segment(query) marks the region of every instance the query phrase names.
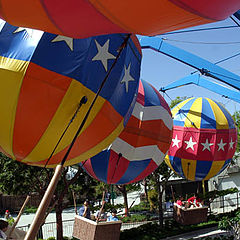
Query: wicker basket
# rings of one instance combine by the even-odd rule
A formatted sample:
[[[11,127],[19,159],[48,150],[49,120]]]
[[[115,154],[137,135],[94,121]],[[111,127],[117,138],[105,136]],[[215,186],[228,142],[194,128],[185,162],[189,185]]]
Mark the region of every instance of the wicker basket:
[[[175,220],[179,223],[183,225],[187,225],[196,224],[203,222],[206,222],[207,220],[208,207],[191,208],[185,209],[175,204],[174,203],[173,210],[173,216]]]
[[[77,238],[81,240],[118,240],[120,236],[120,230],[122,222],[121,221],[105,222],[101,222],[97,223],[93,221],[80,216],[75,216],[74,226],[73,231],[73,237]]]

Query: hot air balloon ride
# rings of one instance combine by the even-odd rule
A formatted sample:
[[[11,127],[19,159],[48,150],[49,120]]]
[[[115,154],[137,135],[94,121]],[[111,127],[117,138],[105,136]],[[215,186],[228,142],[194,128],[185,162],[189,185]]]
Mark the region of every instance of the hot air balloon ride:
[[[110,147],[84,162],[80,163],[88,174],[94,178],[109,184],[127,184],[139,181],[143,179],[153,172],[162,162],[169,148],[172,137],[172,120],[169,106],[159,92],[151,85],[145,81],[141,80],[139,86],[137,100],[132,114],[128,122],[123,131],[110,146]]]
[[[228,166],[231,161],[236,149],[237,137],[237,130],[233,119],[228,111],[220,104],[208,98],[190,98],[180,103],[172,109],[173,121],[173,136],[171,145],[165,160],[172,170],[180,176],[189,180],[208,180],[221,172]]]
[[[79,125],[87,111],[108,71],[111,67],[118,53],[119,48],[126,38],[126,34],[106,35],[84,39],[75,39],[29,29],[21,28],[5,23],[0,32],[0,74],[2,91],[0,105],[1,112],[0,135],[0,142],[1,150],[13,159],[30,165],[50,167],[55,167],[62,159]],[[93,156],[108,146],[121,132],[129,119],[135,103],[139,79],[141,59],[141,51],[137,38],[133,35],[128,41],[113,69],[109,75],[97,99],[81,132],[77,137],[75,144],[64,166],[74,164]],[[65,135],[61,138],[62,132],[68,127]],[[60,139],[59,145],[55,146]],[[51,160],[48,158],[52,154]],[[54,146],[56,148],[53,154]]]
[[[53,1],[45,0],[35,0],[37,1],[25,0],[21,1],[15,0],[0,0],[0,17],[13,25],[37,29],[61,35],[77,38],[84,38],[92,36],[114,33],[133,33],[151,36],[183,28],[209,23],[222,20],[233,14],[240,9],[240,2],[237,0],[221,1],[215,0],[210,1],[206,0],[199,1],[181,0],[151,0],[146,3],[140,2],[137,0],[121,0],[117,1],[99,0],[80,0],[76,1],[72,0]]]

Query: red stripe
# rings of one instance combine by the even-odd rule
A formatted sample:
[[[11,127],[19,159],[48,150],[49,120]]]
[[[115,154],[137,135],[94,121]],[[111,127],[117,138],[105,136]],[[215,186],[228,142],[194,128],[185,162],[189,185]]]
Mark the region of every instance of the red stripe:
[[[83,168],[85,168],[88,174],[95,179],[99,180],[95,174],[92,167],[91,160],[92,159],[89,159],[85,162],[84,160],[83,165],[84,163]]]
[[[127,31],[114,24],[92,6],[88,1],[84,0],[52,0],[50,1],[46,0],[42,0],[42,3],[47,11],[48,15],[59,29],[67,36],[71,36],[75,38],[82,38],[91,36],[102,35],[112,33],[126,33]]]
[[[132,115],[130,119],[127,124],[127,125],[124,129],[124,131],[120,134],[119,138],[120,138],[134,147],[139,147],[143,146],[161,144],[161,142],[170,143],[172,135],[172,131],[167,128],[162,120],[158,120],[142,121],[139,120],[133,116]]]
[[[47,128],[49,124],[64,96],[72,80],[69,78],[43,68],[33,63],[30,63],[22,84],[17,107],[13,138],[13,150],[14,154],[18,160],[25,158],[33,149]]]
[[[140,43],[137,37],[135,36],[137,35],[131,34],[131,38],[134,44],[138,50],[141,55],[142,55],[142,52]]]
[[[144,90],[143,85],[140,79],[139,84],[138,93],[137,100],[135,100],[139,103],[143,106],[144,106],[145,102]]]
[[[229,151],[229,143],[231,139],[232,132],[234,137],[233,141],[236,141],[236,134],[233,128],[233,132],[228,129],[222,129],[218,130],[214,129],[203,129],[187,128],[176,126],[174,126],[173,133],[173,140],[177,134],[177,138],[182,141],[179,144],[179,148],[176,146],[173,147],[173,142],[172,142],[168,153],[170,156],[174,156],[179,158],[195,160],[206,161],[223,161],[227,159],[232,157]],[[187,145],[188,144],[184,142],[190,140],[191,136],[193,142],[197,142],[193,147],[194,151],[190,148],[186,149]],[[210,146],[211,152],[206,149],[203,152],[204,146],[200,143],[206,143],[206,139],[208,139],[208,143],[212,143],[215,145]],[[227,144],[223,147],[224,151],[220,149],[218,144],[221,142],[221,138],[224,141],[222,142]],[[234,151],[231,151],[232,155],[234,154]]]
[[[128,168],[129,162],[126,158],[122,157],[121,157],[118,162],[119,155],[115,152],[112,150],[110,150],[110,154],[108,168],[107,183],[109,184],[113,184],[118,182],[124,174]]]

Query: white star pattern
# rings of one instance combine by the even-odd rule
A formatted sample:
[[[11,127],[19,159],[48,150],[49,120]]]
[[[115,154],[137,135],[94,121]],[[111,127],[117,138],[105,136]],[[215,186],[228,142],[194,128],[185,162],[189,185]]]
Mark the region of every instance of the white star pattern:
[[[128,85],[129,81],[135,81],[134,77],[133,79],[132,76],[131,77],[130,72],[131,62],[128,67],[127,69],[125,65],[124,67],[124,71],[125,71],[123,79],[122,78],[121,83],[125,83],[126,91],[127,93],[128,91]]]
[[[108,68],[107,67],[109,58],[110,59],[115,59],[116,57],[110,53],[109,54],[108,48],[109,50],[109,38],[102,47],[95,39],[95,41],[98,52],[92,59],[92,61],[96,61],[100,60],[102,63],[107,73]]]
[[[73,38],[68,37],[60,35],[58,35],[58,36],[54,38],[51,42],[56,42],[65,41],[68,46],[71,50],[72,52],[73,50]]]
[[[211,152],[210,146],[211,146],[215,143],[209,143],[208,140],[207,138],[205,143],[200,143],[204,146],[203,147],[202,151],[205,151],[205,149],[209,150]]]
[[[22,31],[26,31],[28,35],[28,36],[32,37],[33,29],[19,27],[12,33],[18,33]]]
[[[177,136],[177,134],[173,140],[172,138],[173,145],[172,143],[172,147],[177,146],[179,149],[179,142],[182,141],[178,139]]]
[[[231,137],[231,142],[229,144],[229,149],[233,149],[233,146],[235,143],[232,139]]]
[[[187,144],[186,149],[191,148],[194,152],[194,145],[198,143],[197,142],[193,142],[192,139],[192,137],[190,137],[189,141],[183,141]]]
[[[223,143],[223,139],[221,139],[220,143],[216,144],[218,145],[218,151],[223,150],[224,152],[224,146],[228,143]]]

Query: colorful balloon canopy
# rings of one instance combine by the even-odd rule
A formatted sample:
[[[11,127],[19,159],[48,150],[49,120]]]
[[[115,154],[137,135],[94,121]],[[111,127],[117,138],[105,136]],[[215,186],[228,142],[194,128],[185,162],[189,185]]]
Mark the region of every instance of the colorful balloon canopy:
[[[0,17],[13,25],[37,29],[61,35],[78,38],[85,38],[91,36],[114,33],[123,33],[130,32],[145,35],[155,35],[179,29],[212,22],[222,20],[228,17],[240,9],[240,0],[234,0],[223,1],[215,0],[203,0],[199,1],[185,0],[150,0],[146,2],[137,0],[116,0],[112,1],[106,0],[34,0],[0,0]]]
[[[0,109],[1,113],[0,124],[0,149],[14,159],[31,165],[53,167],[61,161],[78,128],[109,69],[112,65],[127,34],[108,35],[84,39],[75,39],[12,26],[6,23],[0,31],[0,76],[1,80]],[[128,42],[107,80],[87,120],[72,149],[65,165],[75,164],[96,154],[108,146],[121,132],[129,119],[135,103],[139,80],[141,57],[141,50],[136,37],[132,37]],[[86,104],[82,105],[49,162],[46,162],[65,129],[70,122],[81,100],[84,96],[88,99]]]
[[[170,108],[166,102],[156,89],[146,82],[141,80],[139,86],[137,101],[129,121],[121,134],[112,144],[108,149],[103,151],[85,162],[80,163],[89,175],[98,180],[111,184],[126,184],[136,182],[142,180],[155,170],[162,162],[169,148],[172,137],[172,126],[173,122],[171,116]]]
[[[173,137],[171,146],[165,159],[168,165],[180,176],[190,180],[207,180],[223,171],[229,164],[236,150],[237,138],[237,131],[233,119],[227,110],[220,104],[208,98],[190,98],[180,103],[172,109],[173,121]]]

